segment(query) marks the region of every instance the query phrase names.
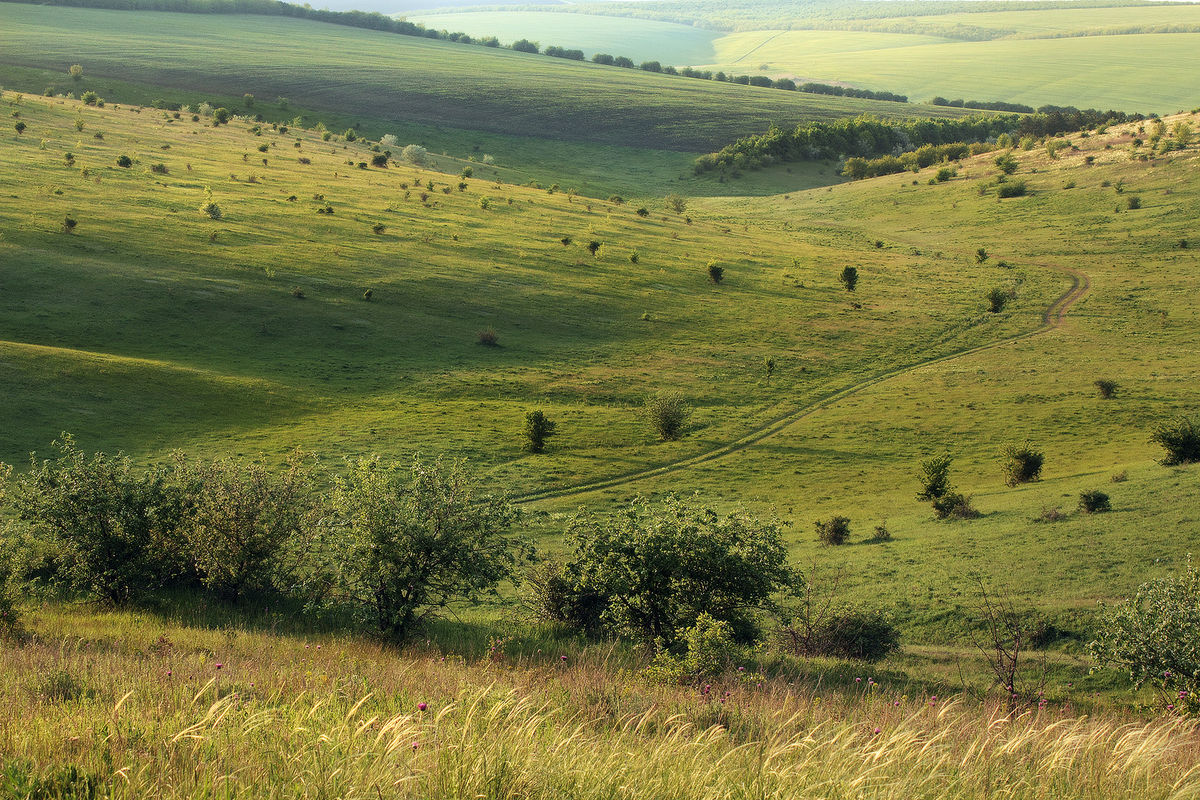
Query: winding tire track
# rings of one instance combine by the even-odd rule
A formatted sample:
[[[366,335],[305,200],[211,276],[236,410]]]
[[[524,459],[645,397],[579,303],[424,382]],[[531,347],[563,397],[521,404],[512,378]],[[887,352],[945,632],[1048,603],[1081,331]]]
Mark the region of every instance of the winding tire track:
[[[1057,270],[1073,279],[1071,286],[1049,304],[1042,313],[1042,324],[1037,328],[992,342],[970,347],[882,372],[845,387],[827,393],[806,405],[769,419],[730,442],[708,451],[655,467],[640,469],[569,487],[527,493],[513,497],[513,502],[522,504],[585,494],[626,485],[651,477],[659,477],[715,461],[758,444],[819,411],[860,392],[896,377],[927,367],[1011,344],[1038,336],[1060,327],[1069,309],[1087,294],[1090,288],[1090,279],[1086,273],[1072,268],[1055,266]]]

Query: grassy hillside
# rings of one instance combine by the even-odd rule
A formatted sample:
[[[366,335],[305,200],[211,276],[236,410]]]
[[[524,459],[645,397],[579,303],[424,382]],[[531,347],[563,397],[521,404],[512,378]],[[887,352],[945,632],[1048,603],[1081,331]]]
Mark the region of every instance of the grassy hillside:
[[[450,450],[493,464],[519,491],[543,488],[657,463],[715,446],[787,401],[815,397],[849,376],[1022,328],[1059,279],[1031,273],[1036,292],[1001,318],[982,317],[974,301],[973,279],[999,280],[1003,271],[985,265],[974,278],[900,252],[869,267],[887,287],[872,310],[854,309],[836,280],[843,261],[863,263],[868,242],[811,242],[788,231],[770,233],[675,213],[658,199],[644,219],[624,205],[498,183],[484,164],[457,190],[462,162],[442,161],[449,175],[412,168],[358,169],[374,155],[361,143],[323,142],[314,130],[255,136],[248,121],[221,128],[165,112],[8,96],[3,107],[29,125],[24,134],[8,133],[0,167],[17,182],[0,202],[6,283],[12,299],[3,321],[13,383],[26,388],[5,395],[9,409],[31,423],[5,432],[4,458],[14,460],[65,428],[78,431],[89,446],[152,453],[180,438],[180,427],[205,448],[280,451],[298,443],[331,452]],[[683,443],[655,445],[636,409],[653,391],[700,386],[696,433]],[[514,427],[532,405],[544,405],[563,420],[562,446],[548,460],[521,457]],[[763,386],[761,368],[767,354],[805,365]],[[919,278],[940,285],[927,307],[910,307],[903,298]],[[501,333],[501,348],[477,346],[475,333],[491,325]],[[224,212],[219,221],[199,213],[207,186]],[[705,265],[714,259],[728,267],[725,285],[709,284]],[[131,170],[115,166],[122,153],[138,160]],[[61,232],[67,215],[79,222],[72,234]],[[174,402],[185,385],[190,407]],[[593,240],[602,244],[595,257],[584,246]],[[769,332],[746,344],[749,330]]]
[[[220,128],[164,112],[8,95],[2,108],[29,126],[7,134],[0,169],[12,178],[0,204],[3,237],[5,413],[24,424],[4,430],[0,451],[11,462],[68,429],[87,447],[156,458],[177,445],[208,452],[280,454],[299,444],[333,459],[369,452],[467,455],[496,482],[556,513],[581,503],[600,508],[642,491],[693,490],[793,522],[796,557],[853,570],[846,590],[865,601],[885,596],[917,639],[950,641],[958,635],[938,620],[961,599],[966,575],[977,571],[1072,625],[1071,615],[1171,567],[1197,543],[1190,509],[1200,499],[1190,471],[1156,467],[1150,428],[1200,405],[1189,366],[1196,350],[1196,309],[1188,290],[1196,249],[1179,247],[1194,228],[1195,146],[1143,162],[1131,159],[1133,130],[1073,139],[1078,150],[1016,152],[1030,196],[998,201],[990,155],[966,162],[948,183],[928,185],[929,171],[765,199],[691,200],[685,214],[652,202],[644,219],[632,207],[498,183],[483,164],[458,189],[460,163],[442,159],[445,174],[406,166],[360,169],[374,154],[361,142],[323,141],[316,131],[254,132],[245,120]],[[913,500],[917,462],[944,449],[956,455],[954,480],[985,514],[976,522],[935,523],[928,507]],[[681,442],[657,443],[639,415],[641,401],[658,390],[681,390],[697,410]],[[1002,486],[999,450],[1028,438],[1048,454],[1043,482],[1015,489]],[[891,544],[819,549],[810,532],[813,518],[850,515],[856,542],[882,523],[895,537]],[[560,422],[560,434],[544,457],[522,454],[516,435],[524,412],[538,406]],[[1095,517],[1074,513],[1075,497],[1086,488],[1111,492],[1116,512]],[[983,295],[995,286],[1015,293],[1004,313],[988,314]],[[1091,384],[1100,377],[1119,382],[1117,398],[1102,402]],[[856,266],[861,277],[854,295],[837,283],[842,266]],[[490,326],[499,332],[501,348],[480,347],[475,333]],[[219,221],[202,215],[206,186],[224,213]],[[710,260],[727,269],[719,287],[705,277]],[[1033,521],[1057,506],[1062,522]],[[538,525],[555,535],[561,526],[553,515]],[[121,153],[136,159],[129,170],[115,165]]]
[[[0,9],[4,64],[63,72],[70,63],[82,63],[90,75],[191,91],[240,96],[244,91],[269,100],[282,96],[312,108],[389,122],[411,122],[513,135],[664,149],[707,151],[769,122],[790,123],[874,113],[885,116],[944,115],[952,112],[890,103],[790,93],[620,69],[508,51],[269,17],[207,15],[182,17],[168,13],[136,13],[4,4]]]

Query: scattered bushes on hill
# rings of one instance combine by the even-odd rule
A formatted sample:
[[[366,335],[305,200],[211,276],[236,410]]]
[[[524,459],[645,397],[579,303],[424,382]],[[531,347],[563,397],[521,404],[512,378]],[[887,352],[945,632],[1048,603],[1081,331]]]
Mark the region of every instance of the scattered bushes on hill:
[[[1019,446],[1015,445],[1009,445],[1002,451],[1005,458],[1003,469],[1006,485],[1013,487],[1023,483],[1035,482],[1040,479],[1044,461],[1044,454],[1027,442]]]
[[[1200,462],[1200,428],[1193,419],[1182,418],[1174,422],[1161,424],[1157,426],[1150,437],[1150,441],[1163,447],[1166,451],[1166,455],[1161,461],[1162,465],[1173,466]]]
[[[681,437],[692,412],[691,407],[687,404],[682,395],[676,392],[659,392],[645,401],[644,414],[648,424],[661,441],[674,441]]]

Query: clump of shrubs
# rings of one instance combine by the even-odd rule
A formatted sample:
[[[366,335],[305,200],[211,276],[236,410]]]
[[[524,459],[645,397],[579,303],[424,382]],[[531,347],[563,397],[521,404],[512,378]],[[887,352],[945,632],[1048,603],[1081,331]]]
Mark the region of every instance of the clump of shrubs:
[[[788,621],[780,630],[778,638],[784,650],[804,658],[823,657],[872,662],[880,661],[900,649],[900,633],[893,621],[883,612],[849,608],[821,614],[802,614]]]
[[[1007,305],[1012,296],[1010,291],[1000,287],[994,287],[986,294],[985,298],[988,303],[988,311],[991,313],[1000,313]]]
[[[850,518],[842,516],[834,516],[829,519],[822,521],[818,520],[814,523],[818,540],[823,544],[836,546],[845,544],[850,539]]]
[[[1039,481],[1044,463],[1044,454],[1027,442],[1021,445],[1007,445],[1002,452],[1005,458],[1003,469],[1006,485],[1014,487],[1020,484]]]
[[[494,328],[488,327],[477,332],[477,344],[489,347],[499,347],[499,335]]]
[[[648,424],[661,441],[679,440],[693,411],[682,395],[676,392],[660,392],[645,400],[644,414]]]
[[[1023,196],[1027,194],[1027,187],[1025,181],[1020,180],[1002,182],[997,185],[997,194],[999,198],[1010,198]]]
[[[1166,451],[1166,456],[1159,462],[1167,466],[1174,466],[1200,462],[1200,428],[1193,419],[1181,418],[1174,422],[1159,424],[1151,435],[1150,441],[1163,447]]]
[[[124,168],[131,168],[133,164],[132,159],[128,155],[122,154],[116,160],[116,166]]]
[[[1102,513],[1111,511],[1111,503],[1109,495],[1099,490],[1089,490],[1081,493],[1079,497],[1078,507],[1081,512],[1088,513]]]
[[[978,518],[981,514],[971,506],[970,497],[955,491],[950,482],[950,468],[952,464],[952,458],[948,453],[935,456],[922,462],[920,468],[921,491],[917,495],[917,499],[930,502],[938,519],[958,519],[962,520]]]

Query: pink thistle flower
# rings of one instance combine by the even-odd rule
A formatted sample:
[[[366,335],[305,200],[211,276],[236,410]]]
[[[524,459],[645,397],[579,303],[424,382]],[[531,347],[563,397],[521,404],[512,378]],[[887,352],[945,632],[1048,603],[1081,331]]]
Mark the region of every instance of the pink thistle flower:
[[[422,712],[426,711],[428,707],[427,703],[423,702],[419,702],[417,706],[419,711]]]
[[[876,726],[873,733],[877,735],[881,733],[881,728]]]
[[[217,662],[214,667],[218,670],[222,669],[224,665],[222,662]]]
[[[560,660],[565,663],[568,659],[566,655],[565,654],[560,656]]]

